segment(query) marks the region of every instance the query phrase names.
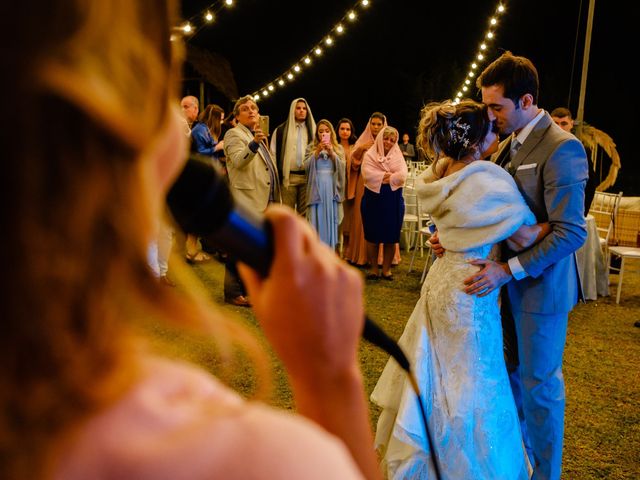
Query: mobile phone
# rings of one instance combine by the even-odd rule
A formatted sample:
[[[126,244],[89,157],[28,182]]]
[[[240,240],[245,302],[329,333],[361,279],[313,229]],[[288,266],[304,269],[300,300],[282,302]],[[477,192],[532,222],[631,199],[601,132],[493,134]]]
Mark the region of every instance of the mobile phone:
[[[259,119],[259,126],[263,134],[267,135],[268,137],[269,133],[269,116],[260,116]]]
[[[321,142],[325,144],[329,144],[330,142],[330,133],[326,132],[321,134]]]

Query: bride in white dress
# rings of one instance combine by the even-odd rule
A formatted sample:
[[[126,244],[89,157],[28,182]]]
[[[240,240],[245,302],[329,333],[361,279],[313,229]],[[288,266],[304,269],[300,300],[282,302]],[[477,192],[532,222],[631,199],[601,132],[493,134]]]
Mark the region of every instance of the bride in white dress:
[[[415,394],[406,376],[393,359],[389,360],[371,396],[372,401],[382,408],[376,434],[376,443],[387,477],[395,479],[436,479],[433,464],[435,454],[442,479],[509,480],[530,478],[530,469],[523,446],[519,423],[503,359],[501,322],[497,289],[483,297],[464,294],[463,280],[479,270],[469,260],[498,256],[498,242],[507,240],[512,247],[521,249],[533,244],[548,232],[548,224],[536,225],[535,217],[526,205],[511,176],[496,164],[481,159],[495,150],[497,138],[484,105],[465,99],[457,105],[447,102],[427,105],[422,112],[419,141],[431,158],[438,159],[418,179],[417,188],[423,210],[429,212],[437,227],[440,243],[447,251],[431,267],[422,288],[421,295],[399,341],[400,345],[411,360],[425,406],[429,429],[434,445],[429,445]]]

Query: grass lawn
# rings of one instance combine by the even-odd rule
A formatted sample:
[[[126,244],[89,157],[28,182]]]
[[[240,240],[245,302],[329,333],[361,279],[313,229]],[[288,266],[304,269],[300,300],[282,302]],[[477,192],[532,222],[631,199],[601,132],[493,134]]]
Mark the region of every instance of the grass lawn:
[[[604,297],[577,306],[570,315],[564,366],[567,395],[563,479],[640,479],[640,328],[633,327],[634,322],[640,320],[640,263],[628,263],[620,306],[615,304],[615,296]],[[403,262],[394,269],[394,281],[368,282],[366,288],[366,309],[369,316],[393,338],[399,337],[420,293],[419,281],[424,261],[418,258],[414,271],[408,272],[409,254],[403,251]],[[169,355],[185,358],[201,365],[227,382],[249,398],[255,389],[255,373],[244,355],[238,355],[223,372],[212,341],[180,332],[168,327],[154,325],[150,327],[154,341]],[[250,309],[223,304],[223,266],[214,261],[192,267],[209,291],[212,299],[224,310],[245,324],[262,338],[260,329]],[[387,355],[363,341],[360,348],[360,357],[367,393],[371,392],[387,360]],[[276,358],[271,354],[274,388],[270,404],[285,409],[295,409],[284,370]],[[371,404],[370,409],[371,423],[375,429],[379,410]],[[616,275],[611,275],[611,293],[615,295]]]

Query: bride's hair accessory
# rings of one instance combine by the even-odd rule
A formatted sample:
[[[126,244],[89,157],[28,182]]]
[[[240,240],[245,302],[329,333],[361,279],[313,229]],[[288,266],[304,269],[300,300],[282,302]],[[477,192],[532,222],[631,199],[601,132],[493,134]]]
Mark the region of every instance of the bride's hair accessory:
[[[471,127],[470,124],[462,121],[461,117],[457,117],[451,124],[450,134],[452,143],[461,145],[465,148],[468,148],[470,143],[469,135],[469,131]]]

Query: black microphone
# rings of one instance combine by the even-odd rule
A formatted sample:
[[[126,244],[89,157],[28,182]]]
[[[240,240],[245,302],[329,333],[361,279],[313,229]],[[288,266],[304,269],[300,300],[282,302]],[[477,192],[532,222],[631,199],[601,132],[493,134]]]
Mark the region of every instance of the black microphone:
[[[174,219],[184,232],[194,234],[205,238],[214,246],[232,255],[251,267],[263,277],[267,277],[273,257],[273,240],[271,226],[265,218],[247,209],[233,199],[227,184],[208,158],[191,154],[184,168],[167,195],[167,202]],[[401,348],[375,323],[365,316],[363,337],[392,356],[405,371],[410,372],[410,363]]]

